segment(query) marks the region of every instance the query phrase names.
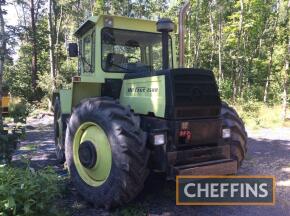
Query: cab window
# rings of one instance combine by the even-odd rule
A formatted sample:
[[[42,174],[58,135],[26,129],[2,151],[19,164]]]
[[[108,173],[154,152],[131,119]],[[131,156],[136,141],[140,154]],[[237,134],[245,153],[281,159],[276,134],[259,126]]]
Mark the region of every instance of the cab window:
[[[94,72],[95,64],[95,32],[84,37],[82,45],[83,47],[81,55],[81,60],[83,68],[83,72],[86,73],[92,73]]]
[[[127,30],[108,28],[102,28],[102,69],[107,72],[122,72],[122,73],[154,71],[161,70],[162,68],[162,37],[160,33],[155,33]],[[172,67],[172,51],[171,47],[172,45],[170,37],[169,46],[169,51],[170,67]]]

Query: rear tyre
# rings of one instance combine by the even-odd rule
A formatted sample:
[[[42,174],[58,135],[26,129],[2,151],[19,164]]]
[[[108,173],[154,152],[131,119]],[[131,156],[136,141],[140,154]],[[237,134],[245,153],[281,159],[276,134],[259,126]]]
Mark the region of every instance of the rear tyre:
[[[65,147],[66,158],[72,181],[80,194],[88,201],[92,203],[96,206],[101,206],[108,208],[119,206],[130,201],[137,196],[142,189],[148,174],[147,164],[149,156],[149,152],[146,147],[146,135],[140,128],[138,117],[131,112],[129,108],[126,108],[111,98],[93,98],[82,101],[74,110],[70,119],[67,130]],[[87,149],[84,157],[84,153],[83,149]]]
[[[238,168],[241,166],[246,154],[247,150],[247,132],[246,132],[244,124],[242,120],[238,115],[236,111],[226,103],[224,102],[223,101],[221,112],[223,120],[223,128],[230,128],[231,130],[231,136],[230,140],[231,146],[231,158],[237,161],[238,163]]]
[[[58,97],[55,99],[54,108],[54,130],[55,146],[55,150],[57,159],[59,163],[63,164],[65,161],[65,155],[64,146],[65,140],[66,124],[63,124],[63,120],[61,114],[61,110],[60,101]]]

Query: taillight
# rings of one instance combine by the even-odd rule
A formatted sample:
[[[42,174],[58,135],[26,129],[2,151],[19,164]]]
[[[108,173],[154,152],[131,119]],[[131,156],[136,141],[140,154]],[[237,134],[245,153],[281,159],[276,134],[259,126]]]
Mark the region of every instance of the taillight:
[[[187,144],[191,143],[192,139],[192,132],[189,130],[180,130],[179,135],[179,143],[183,144]]]
[[[72,81],[75,82],[81,82],[81,77],[79,76],[74,76],[73,78],[72,76]]]

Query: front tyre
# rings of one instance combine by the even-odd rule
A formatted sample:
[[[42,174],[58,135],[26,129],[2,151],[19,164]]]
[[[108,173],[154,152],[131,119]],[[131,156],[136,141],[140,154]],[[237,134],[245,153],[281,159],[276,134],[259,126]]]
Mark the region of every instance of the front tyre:
[[[102,206],[109,208],[119,206],[132,200],[143,188],[144,182],[148,173],[147,164],[149,156],[149,152],[146,147],[146,135],[140,128],[138,119],[129,109],[124,107],[112,99],[108,98],[92,98],[81,102],[74,110],[69,122],[66,136],[65,151],[67,163],[73,183],[80,194],[88,201],[98,206]]]

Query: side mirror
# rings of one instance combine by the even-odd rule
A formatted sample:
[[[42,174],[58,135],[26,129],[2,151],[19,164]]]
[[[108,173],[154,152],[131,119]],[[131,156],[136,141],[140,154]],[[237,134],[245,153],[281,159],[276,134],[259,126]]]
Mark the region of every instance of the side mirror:
[[[77,43],[69,43],[68,46],[68,51],[69,57],[77,57],[78,55],[78,47]]]

